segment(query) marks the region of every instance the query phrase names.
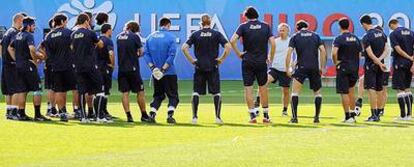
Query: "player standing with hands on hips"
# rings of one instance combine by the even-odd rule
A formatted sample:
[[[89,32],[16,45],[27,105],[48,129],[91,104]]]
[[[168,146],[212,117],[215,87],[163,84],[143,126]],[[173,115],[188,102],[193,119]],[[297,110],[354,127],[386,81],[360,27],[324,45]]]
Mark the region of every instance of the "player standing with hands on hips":
[[[221,33],[217,31],[212,29],[211,24],[211,17],[206,14],[201,17],[202,22],[201,23],[202,29],[193,33],[187,41],[187,42],[182,45],[182,50],[187,59],[195,66],[193,94],[192,98],[192,102],[193,116],[192,123],[196,125],[198,118],[198,114],[197,116],[199,101],[199,95],[206,95],[206,87],[208,83],[208,87],[209,93],[213,95],[214,106],[215,106],[216,123],[220,124],[224,123],[223,122],[220,115],[221,111],[222,98],[220,92],[220,82],[219,65],[223,63],[223,62],[230,52],[231,46],[225,38]],[[194,44],[194,52],[196,60],[189,54],[189,48]],[[220,44],[224,49],[222,56],[218,57]]]

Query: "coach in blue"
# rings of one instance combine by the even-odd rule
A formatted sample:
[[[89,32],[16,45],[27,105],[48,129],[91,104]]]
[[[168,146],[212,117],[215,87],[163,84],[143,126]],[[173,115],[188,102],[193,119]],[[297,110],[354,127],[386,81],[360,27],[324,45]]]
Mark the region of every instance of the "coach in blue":
[[[366,34],[362,37],[362,44],[364,48],[366,59],[364,67],[365,72],[364,77],[364,88],[368,90],[369,94],[369,98],[371,107],[371,115],[367,121],[380,121],[379,108],[379,104],[381,93],[383,89],[384,72],[386,71],[386,67],[383,60],[380,59],[382,55],[387,54],[386,46],[387,38],[384,33],[380,30],[376,29],[372,26],[372,20],[370,16],[364,14],[360,19],[361,26],[366,30]]]
[[[400,108],[400,120],[411,120],[412,113],[412,109],[413,97],[411,91],[410,92],[412,77],[412,72],[414,69],[413,63],[414,39],[414,33],[410,30],[404,27],[400,26],[398,19],[392,19],[389,23],[389,28],[394,31],[390,35],[390,39],[393,50],[392,54],[393,58],[393,68],[392,87],[398,92],[397,95],[398,101]]]
[[[192,123],[196,125],[198,118],[198,114],[197,116],[200,95],[205,95],[207,86],[208,84],[208,92],[213,95],[213,99],[215,108],[216,122],[218,124],[222,124],[223,122],[220,115],[221,111],[221,105],[222,101],[220,92],[220,81],[219,66],[224,60],[230,52],[231,46],[226,39],[221,33],[217,31],[212,29],[211,24],[211,17],[206,14],[201,17],[202,29],[194,32],[182,47],[182,50],[187,59],[195,66],[192,102],[193,116]],[[196,60],[191,56],[189,52],[189,48],[194,45],[194,52]],[[220,45],[225,48],[221,56],[219,58],[219,47]]]
[[[151,109],[150,113],[150,117],[154,120],[157,112],[162,102],[165,98],[166,95],[169,99],[168,108],[168,112],[167,123],[174,124],[177,122],[173,117],[174,113],[179,102],[178,89],[177,77],[176,72],[174,65],[177,49],[175,38],[176,38],[169,30],[171,26],[171,21],[167,18],[161,18],[160,23],[160,30],[155,32],[148,36],[144,53],[144,57],[153,74],[153,83],[154,87],[153,100],[150,105]]]
[[[293,76],[290,71],[287,71],[288,76],[292,76],[293,80],[291,98],[292,112],[292,116],[291,123],[298,123],[297,109],[299,102],[299,94],[302,88],[303,84],[306,79],[309,79],[310,84],[310,88],[313,90],[315,98],[314,102],[315,106],[315,110],[314,123],[319,123],[319,118],[321,107],[322,100],[322,96],[320,90],[322,86],[321,77],[323,69],[325,68],[326,54],[325,48],[321,39],[319,35],[312,31],[308,30],[308,23],[303,20],[299,20],[296,24],[296,28],[298,32],[290,39],[288,52],[286,58],[286,69],[290,67],[292,53],[295,50],[297,54],[297,62]]]
[[[231,44],[238,57],[242,60],[242,73],[245,90],[245,98],[250,116],[250,123],[257,123],[256,117],[258,112],[254,105],[253,96],[253,85],[255,80],[257,80],[259,87],[259,92],[264,116],[263,123],[270,123],[268,100],[267,76],[268,64],[272,63],[275,50],[275,41],[270,26],[267,24],[258,20],[259,15],[256,9],[250,6],[244,12],[244,16],[249,20],[246,22],[241,24],[231,39]],[[242,52],[238,49],[237,42],[239,38],[243,38],[243,48],[244,52]],[[268,58],[268,44],[271,44],[270,54]]]

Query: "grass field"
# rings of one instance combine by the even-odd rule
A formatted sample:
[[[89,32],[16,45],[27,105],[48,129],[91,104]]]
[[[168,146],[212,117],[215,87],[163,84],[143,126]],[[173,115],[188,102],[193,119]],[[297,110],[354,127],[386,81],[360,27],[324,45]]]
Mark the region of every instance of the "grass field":
[[[311,92],[307,88],[301,96],[299,111],[299,125],[288,124],[289,117],[281,117],[280,88],[271,87],[271,116],[274,123],[268,126],[262,124],[252,125],[247,123],[248,117],[242,94],[242,83],[238,81],[227,81],[222,83],[223,97],[223,118],[226,123],[222,127],[214,124],[214,109],[209,96],[201,99],[199,125],[191,125],[191,107],[190,103],[191,87],[191,82],[181,81],[180,86],[181,103],[176,114],[177,124],[173,126],[165,124],[166,113],[165,103],[156,119],[160,124],[152,125],[142,124],[138,122],[131,124],[125,123],[125,117],[120,102],[120,95],[115,84],[109,108],[114,115],[120,118],[111,124],[81,124],[77,121],[42,123],[7,121],[4,117],[4,103],[0,103],[0,166],[182,166],[414,166],[414,122],[394,122],[393,120],[398,114],[398,107],[395,103],[395,94],[392,90],[383,120],[379,123],[367,123],[363,121],[369,115],[366,100],[362,116],[358,118],[358,123],[354,125],[342,124],[343,114],[339,101],[339,96],[334,93],[334,88],[323,88],[324,102],[322,112],[321,124],[317,125],[312,123],[313,110],[313,98]],[[138,107],[132,104],[135,119],[139,120]],[[148,101],[153,90],[146,86]],[[32,114],[32,106],[28,104],[28,114]]]

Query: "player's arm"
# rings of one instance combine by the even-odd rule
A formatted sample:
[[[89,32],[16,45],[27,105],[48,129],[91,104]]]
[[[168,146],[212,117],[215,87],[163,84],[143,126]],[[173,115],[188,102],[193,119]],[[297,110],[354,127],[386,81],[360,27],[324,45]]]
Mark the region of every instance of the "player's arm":
[[[144,55],[144,48],[142,47],[138,49],[137,53],[138,57],[140,57]]]
[[[409,55],[398,45],[397,44],[394,48],[397,53],[401,56],[411,61],[413,61],[413,58]]]
[[[379,60],[383,60],[384,59],[388,56],[389,56],[390,48],[390,46],[388,42],[387,42],[385,46],[384,50],[382,54],[379,58]]]
[[[218,58],[217,59],[218,63],[221,64],[222,64],[227,57],[230,53],[231,49],[231,45],[229,42],[224,45],[224,50],[220,57]]]
[[[333,47],[332,50],[332,58],[335,65],[337,65],[341,62],[338,61],[338,47]]]
[[[231,45],[237,56],[241,59],[242,59],[243,54],[239,49],[237,45],[237,43],[239,39],[239,35],[235,33],[232,37],[230,41]]]
[[[170,41],[170,43],[168,51],[168,57],[166,61],[162,67],[161,70],[163,72],[167,71],[168,69],[173,63],[175,59],[177,51],[177,46],[174,39]]]
[[[41,44],[38,46],[38,50],[37,48],[38,52],[39,52],[44,55],[44,59],[47,59],[48,55],[46,54],[46,50],[43,44]]]
[[[270,55],[268,56],[269,62],[269,64],[273,62],[274,56],[275,54],[276,44],[274,36],[271,36],[269,39],[269,43],[271,47],[270,50]]]
[[[286,73],[290,78],[291,74],[291,70],[290,72],[289,68],[290,70],[291,58],[294,48],[290,47],[289,46],[287,53],[285,61],[285,65]]]
[[[16,60],[15,53],[15,48],[11,45],[9,45],[8,48],[7,48],[10,55],[13,60]]]
[[[0,56],[2,59],[2,49],[3,49],[1,45],[0,46]]]
[[[151,71],[156,68],[153,62],[152,56],[151,54],[148,45],[149,47],[150,43],[148,43],[145,45],[144,54],[144,59],[146,62],[148,66],[149,68],[150,66]]]
[[[45,59],[45,55],[38,51],[37,51],[35,46],[33,45],[29,45],[29,48],[30,54],[33,60],[37,60],[38,59],[43,60]]]
[[[325,69],[326,59],[326,50],[323,44],[319,46],[320,56],[320,70],[324,70]]]
[[[101,40],[99,40],[96,44],[97,47],[101,49],[102,48],[104,47],[104,42]]]
[[[376,64],[380,67],[382,71],[386,71],[386,67],[381,61],[381,60],[376,57],[372,50],[371,46],[369,46],[366,48],[366,52],[369,58]]]
[[[113,50],[109,50],[109,58],[110,62],[109,66],[113,69],[115,65],[115,60],[114,51]]]
[[[184,43],[181,48],[182,51],[184,55],[189,62],[194,65],[196,62],[196,61],[191,55],[189,51],[190,46],[186,43]]]

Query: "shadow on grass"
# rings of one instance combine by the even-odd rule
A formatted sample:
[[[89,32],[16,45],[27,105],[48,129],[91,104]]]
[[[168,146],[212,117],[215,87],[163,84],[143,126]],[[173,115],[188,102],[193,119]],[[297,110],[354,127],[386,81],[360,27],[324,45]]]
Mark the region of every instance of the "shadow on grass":
[[[319,126],[317,125],[307,125],[299,124],[295,124],[285,123],[287,124],[279,123],[275,123],[271,126],[274,127],[280,127],[295,128],[319,128]]]
[[[335,127],[345,127],[354,128],[358,128],[367,127],[367,126],[359,124],[359,123],[352,124],[346,123],[330,123],[332,124],[328,124]]]
[[[396,123],[384,122],[362,122],[358,124],[360,124],[369,126],[384,127],[400,128],[408,128],[409,126]]]
[[[336,117],[322,116],[318,117],[321,119],[336,119]],[[314,117],[312,116],[298,116],[298,118],[305,118],[314,119]]]
[[[33,124],[37,124],[41,125],[39,124],[47,125],[62,126],[73,126],[69,124],[64,122],[54,120],[50,121],[24,121],[10,120],[10,121],[22,123]]]
[[[242,127],[257,128],[262,128],[266,126],[262,124],[248,124],[232,123],[223,123],[225,124],[221,125],[222,126],[238,127]]]

